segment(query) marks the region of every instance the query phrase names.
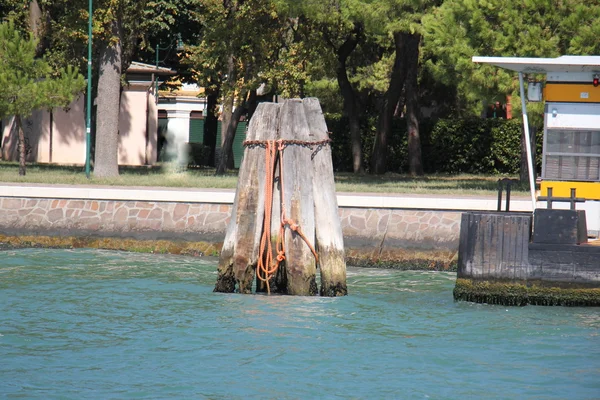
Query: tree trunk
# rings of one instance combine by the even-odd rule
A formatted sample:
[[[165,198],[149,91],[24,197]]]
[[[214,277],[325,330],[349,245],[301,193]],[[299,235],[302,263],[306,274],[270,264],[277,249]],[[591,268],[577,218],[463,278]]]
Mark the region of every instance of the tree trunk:
[[[225,159],[226,161],[231,159],[232,155],[225,148],[225,142],[227,137],[227,133],[232,119],[233,109],[235,97],[235,94],[232,92],[229,96],[224,99],[223,110],[221,114],[221,142],[219,143],[220,147],[220,154],[219,158],[217,162],[217,167],[221,166],[221,160]],[[232,165],[225,164],[225,168],[220,172],[223,173],[229,168],[232,168]]]
[[[337,54],[338,62],[336,73],[338,83],[344,104],[344,113],[348,119],[350,132],[352,157],[353,163],[353,172],[358,173],[364,171],[362,160],[362,150],[360,126],[360,116],[361,112],[358,97],[348,77],[347,70],[347,60],[352,52],[355,50],[362,37],[362,25],[355,24],[354,29],[341,46],[336,50]]]
[[[36,56],[41,57],[49,45],[48,33],[49,25],[50,25],[48,20],[44,21],[44,14],[37,0],[33,0],[29,2],[29,26],[33,35],[38,41],[36,52]]]
[[[218,122],[217,111],[219,93],[219,89],[207,92],[207,103],[204,128],[204,145],[210,148],[209,156],[207,162],[211,166],[215,166],[215,158],[216,142]]]
[[[221,156],[216,172],[217,175],[221,175],[225,173],[228,168],[233,168],[233,143],[240,118],[247,112],[246,100],[243,100],[241,104],[237,106],[231,116],[231,118],[224,136],[222,137]],[[245,99],[247,93],[243,93],[242,98]]]
[[[257,109],[258,104],[258,100],[257,91],[256,89],[251,89],[248,96],[247,109],[247,116],[248,124]]]
[[[405,90],[406,102],[406,118],[408,137],[408,145],[409,171],[412,176],[423,176],[421,145],[419,130],[419,99],[418,76],[419,56],[420,34],[407,35],[406,52],[408,57],[406,62],[407,66]]]
[[[118,166],[118,146],[120,102],[122,51],[120,39],[113,42],[109,42],[102,50],[100,54],[97,105],[95,153],[94,175],[98,177],[113,177],[119,175]],[[118,21],[114,21],[112,28],[114,37],[120,38],[121,28]]]
[[[15,115],[15,120],[17,125],[18,135],[19,164],[19,176],[26,176],[26,153],[25,138],[23,129],[22,124],[22,120],[20,115]]]
[[[371,174],[384,174],[387,170],[388,139],[392,129],[393,116],[401,95],[406,76],[406,47],[405,43],[407,34],[399,32],[394,32],[395,59],[391,74],[390,84],[384,96],[383,103],[379,116],[376,135],[371,160]]]
[[[221,129],[221,155],[218,164],[220,166],[223,159],[227,162],[224,169],[220,171],[218,169],[216,174],[224,173],[228,168],[231,169],[234,167],[233,153],[232,148],[226,149],[225,143],[232,119],[235,102],[235,100],[237,73],[233,54],[229,54],[227,58],[227,72],[224,92],[226,95],[223,106]],[[231,13],[236,11],[235,4],[232,2],[227,5],[227,6]]]

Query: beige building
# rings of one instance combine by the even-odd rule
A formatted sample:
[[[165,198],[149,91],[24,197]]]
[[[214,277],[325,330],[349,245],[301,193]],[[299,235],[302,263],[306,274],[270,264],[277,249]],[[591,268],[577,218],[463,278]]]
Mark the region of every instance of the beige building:
[[[151,65],[133,62],[126,73],[128,84],[122,91],[119,127],[119,164],[134,166],[155,164],[157,160],[158,142],[158,112],[155,94],[155,78],[172,75],[173,71],[167,68],[157,68]],[[27,162],[50,163],[69,165],[84,165],[86,156],[85,119],[85,97],[82,93],[67,109],[57,108],[50,111],[40,109],[23,121],[27,158]],[[0,159],[14,161],[18,160],[18,135],[14,118],[9,118],[2,121],[0,132]]]

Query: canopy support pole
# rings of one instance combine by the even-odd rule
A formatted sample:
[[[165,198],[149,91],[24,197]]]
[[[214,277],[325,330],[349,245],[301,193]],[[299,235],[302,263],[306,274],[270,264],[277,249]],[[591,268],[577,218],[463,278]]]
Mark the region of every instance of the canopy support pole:
[[[532,205],[532,211],[535,211],[536,207],[535,185],[534,172],[534,166],[532,154],[530,133],[525,99],[523,74],[519,71],[520,94],[522,106],[522,110],[524,130],[525,136],[529,178],[530,190]]]

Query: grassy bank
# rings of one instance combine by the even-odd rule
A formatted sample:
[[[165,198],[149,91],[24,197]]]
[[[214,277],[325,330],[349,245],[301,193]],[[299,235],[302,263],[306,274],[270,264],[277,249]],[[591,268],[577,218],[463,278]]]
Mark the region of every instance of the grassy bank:
[[[152,167],[120,167],[120,176],[116,178],[97,178],[92,175],[90,179],[86,178],[83,167],[79,166],[72,167],[41,164],[28,164],[27,175],[23,177],[18,175],[18,163],[0,162],[0,182],[9,183],[35,183],[58,184],[127,186],[170,187],[235,189],[237,182],[237,171],[231,171],[223,176],[215,176],[215,169],[191,169],[181,172],[176,172],[162,166]],[[423,177],[414,177],[393,173],[376,176],[365,174],[356,174],[340,172],[335,174],[337,192],[436,194],[497,195],[497,180],[506,176],[459,175],[431,175]],[[529,192],[527,184],[520,184],[513,188],[513,195],[525,195]]]

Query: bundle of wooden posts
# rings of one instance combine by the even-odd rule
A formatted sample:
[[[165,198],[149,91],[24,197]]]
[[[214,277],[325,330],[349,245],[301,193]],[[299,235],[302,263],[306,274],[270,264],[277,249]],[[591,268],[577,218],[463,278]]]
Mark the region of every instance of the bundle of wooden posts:
[[[317,98],[287,100],[282,103],[260,103],[252,119],[246,136],[244,157],[239,172],[238,184],[230,221],[219,260],[216,292],[252,293],[255,280],[257,292],[303,295],[342,296],[347,294],[346,273],[342,231],[337,208],[331,153],[326,123]],[[316,269],[320,270],[321,289],[317,288]]]

